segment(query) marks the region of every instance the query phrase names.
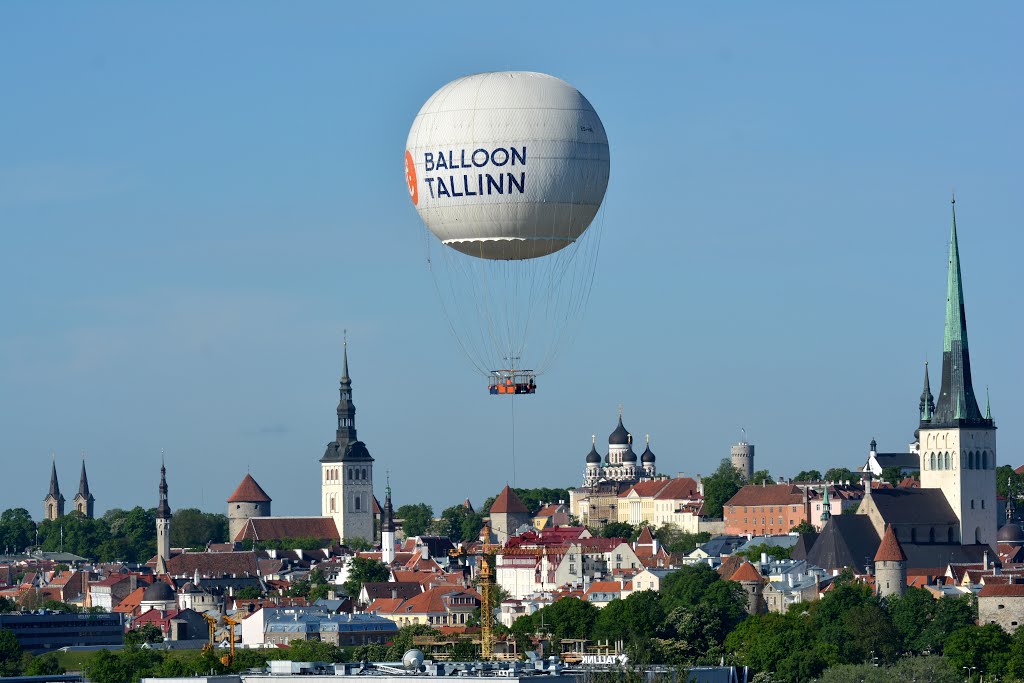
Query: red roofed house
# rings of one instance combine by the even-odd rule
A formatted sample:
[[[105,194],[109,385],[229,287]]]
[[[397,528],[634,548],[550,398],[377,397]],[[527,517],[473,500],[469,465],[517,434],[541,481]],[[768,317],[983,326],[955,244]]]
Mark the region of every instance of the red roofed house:
[[[1009,584],[986,584],[977,594],[979,624],[983,625],[991,623],[997,624],[1012,635],[1024,620],[1024,583],[1011,583]]]
[[[451,586],[441,586],[429,589],[409,599],[394,598],[381,598],[374,601],[365,611],[394,621],[399,627],[416,624],[427,624],[433,626],[461,626],[466,624],[476,608],[480,607],[480,595],[473,589],[456,588]]]
[[[492,535],[495,542],[503,545],[522,525],[530,525],[533,520],[528,509],[514,491],[507,484],[494,501],[489,512]]]
[[[809,505],[806,492],[792,484],[778,485],[748,485],[740,489],[723,507],[726,534],[747,535],[786,534],[794,527],[804,521],[809,521]]]
[[[272,500],[248,472],[239,485],[227,500],[228,508],[227,514],[229,522],[229,539],[235,540],[239,535],[248,520],[255,517],[269,517],[271,513],[271,504]]]
[[[559,526],[567,526],[570,522],[569,508],[563,503],[559,502],[546,505],[539,510],[533,521],[535,528],[540,529],[544,529]]]
[[[590,585],[585,593],[585,599],[598,608],[602,608],[615,599],[619,599],[628,596],[632,589],[631,583],[626,581],[597,581]]]
[[[233,540],[238,541],[254,540],[258,541],[296,539],[315,539],[324,543],[324,547],[342,542],[334,517],[325,517],[255,517],[247,519],[241,529]]]

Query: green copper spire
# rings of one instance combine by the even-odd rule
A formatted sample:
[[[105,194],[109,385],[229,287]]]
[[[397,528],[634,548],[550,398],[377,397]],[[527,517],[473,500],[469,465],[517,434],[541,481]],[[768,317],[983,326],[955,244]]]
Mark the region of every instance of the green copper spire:
[[[991,426],[982,415],[973,391],[971,375],[965,309],[955,214],[955,197],[953,206],[947,279],[947,298],[943,353],[942,380],[939,396],[930,424],[935,427],[966,426]]]
[[[821,517],[820,517],[823,522],[828,521],[831,517],[829,497],[828,484],[826,483],[824,490],[823,506],[822,510]]]

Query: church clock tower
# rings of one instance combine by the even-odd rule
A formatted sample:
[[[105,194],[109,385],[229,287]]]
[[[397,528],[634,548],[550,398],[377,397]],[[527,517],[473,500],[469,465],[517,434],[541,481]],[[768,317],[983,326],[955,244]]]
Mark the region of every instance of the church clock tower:
[[[342,540],[359,538],[372,542],[374,538],[374,525],[372,471],[374,461],[364,443],[357,440],[355,421],[355,407],[352,401],[352,384],[349,376],[346,339],[344,345],[343,368],[339,389],[340,398],[337,410],[337,422],[336,439],[329,443],[321,460],[322,515],[333,517]]]
[[[984,416],[979,408],[972,382],[964,301],[955,218],[954,202],[948,270],[946,315],[940,395],[937,402],[932,405],[926,368],[925,387],[920,406],[921,488],[940,488],[960,522],[960,542],[964,544],[982,543],[995,546],[997,540],[996,481],[996,427],[987,406]]]

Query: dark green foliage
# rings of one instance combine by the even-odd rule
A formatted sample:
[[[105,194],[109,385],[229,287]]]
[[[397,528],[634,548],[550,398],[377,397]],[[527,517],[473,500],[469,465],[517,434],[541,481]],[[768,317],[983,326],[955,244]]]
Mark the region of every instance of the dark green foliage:
[[[822,481],[822,475],[820,471],[815,469],[799,472],[794,478],[797,481],[805,482],[806,481]]]
[[[602,526],[599,536],[606,538],[624,538],[630,541],[635,541],[639,535],[642,527],[638,526],[634,526],[625,522],[611,522]]]
[[[774,480],[771,476],[768,470],[757,470],[752,473],[750,484],[759,485],[765,484],[770,485],[776,484]]]
[[[593,630],[593,637],[601,639],[621,640],[628,642],[644,637],[652,637],[659,634],[663,628],[665,616],[661,606],[660,596],[655,591],[642,591],[630,594],[626,599],[615,599],[599,611]]]
[[[28,661],[28,665],[24,669],[24,675],[31,676],[38,676],[57,675],[65,673],[65,668],[61,666],[56,656],[52,654],[46,654],[41,656],[33,657]]]
[[[471,511],[462,504],[458,504],[447,508],[442,512],[440,519],[432,523],[429,528],[432,534],[447,537],[455,543],[462,541],[473,541],[479,538],[481,528],[484,522],[483,515]]]
[[[815,529],[807,520],[803,520],[798,524],[791,528],[790,532],[793,533],[802,534],[815,533]]]
[[[987,624],[983,626],[966,626],[952,633],[946,641],[944,653],[955,668],[973,667],[988,678],[1001,677],[1005,674],[1011,663],[1011,638],[998,624]]]
[[[741,475],[733,466],[729,459],[722,459],[718,468],[713,474],[703,478],[704,495],[705,501],[703,511],[706,516],[714,518],[722,518],[722,510],[725,503],[736,494],[745,483]]]
[[[19,674],[21,670],[22,650],[13,632],[8,629],[0,629],[0,676],[15,676]]]
[[[125,633],[124,641],[126,646],[134,646],[141,645],[145,643],[156,643],[163,642],[163,636],[161,631],[155,624],[146,624],[136,629],[130,630]]]
[[[881,475],[881,479],[895,486],[897,485],[905,478],[900,467],[884,467]]]
[[[771,558],[779,560],[791,558],[791,548],[766,543],[762,543],[737,554],[741,555],[752,560],[759,560],[762,554],[765,553]]]
[[[432,507],[423,503],[409,504],[400,506],[395,512],[395,517],[402,520],[402,530],[407,538],[423,535],[433,520],[433,512]]]
[[[0,548],[7,552],[22,552],[34,543],[36,526],[28,511],[23,508],[12,508],[4,511],[0,516]]]
[[[293,640],[290,644],[288,657],[294,661],[347,662],[345,650],[335,645],[317,640]]]
[[[351,560],[348,577],[343,586],[347,594],[354,599],[358,597],[362,584],[366,582],[376,582],[387,581],[390,575],[389,569],[381,562],[368,558],[356,557]]]
[[[859,481],[860,475],[853,472],[846,468],[839,467],[837,468],[832,468],[826,471],[823,478],[826,481],[834,481],[836,482],[849,480],[851,483]]]
[[[258,588],[249,586],[238,589],[235,592],[235,597],[239,599],[248,600],[254,600],[262,597],[262,591]]]
[[[935,600],[927,590],[910,587],[902,597],[890,597],[887,601],[887,608],[893,623],[899,634],[905,651],[914,654],[941,654],[945,642],[954,631],[974,623],[976,619],[975,599],[971,596],[951,597]]]
[[[669,553],[687,554],[693,551],[697,546],[710,540],[711,534],[707,532],[692,533],[684,532],[676,524],[667,524],[654,531],[654,536]]]
[[[218,513],[206,513],[194,508],[176,509],[173,514],[173,523],[171,529],[171,543],[173,547],[194,548],[203,548],[210,542],[228,542],[228,521],[226,515]]]

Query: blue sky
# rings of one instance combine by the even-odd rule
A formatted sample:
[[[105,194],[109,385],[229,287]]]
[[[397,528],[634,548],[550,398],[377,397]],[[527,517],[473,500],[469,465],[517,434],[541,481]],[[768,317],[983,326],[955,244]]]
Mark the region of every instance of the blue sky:
[[[319,456],[333,435],[342,330],[347,328],[359,432],[377,460],[378,494],[390,468],[396,503],[426,501],[439,509],[468,497],[479,503],[513,478],[518,486],[578,484],[592,433],[606,439],[621,401],[628,429],[649,434],[662,472],[708,473],[745,428],[762,466],[776,473],[862,463],[872,436],[883,450],[903,450],[915,429],[924,358],[931,358],[936,394],[943,325],[950,190],[955,187],[975,387],[990,386],[1002,462],[1021,463],[1022,380],[1020,290],[1022,175],[1021,7],[1017,4],[877,3],[666,4],[630,13],[590,3],[446,4],[358,11],[351,3],[223,3],[4,3],[0,10],[0,287],[0,448],[9,481],[1,507],[23,506],[38,516],[54,451],[66,497],[74,496],[83,448],[99,508],[155,505],[160,451],[167,449],[171,505],[219,510],[248,468],[273,498],[278,514],[319,514]],[[574,345],[543,378],[538,395],[516,402],[516,455],[513,475],[509,402],[489,396],[450,338],[426,269],[423,231],[405,189],[402,158],[408,127],[423,101],[442,84],[465,73],[508,69],[543,71],[567,79],[590,99],[609,132],[612,168],[596,282]]]

